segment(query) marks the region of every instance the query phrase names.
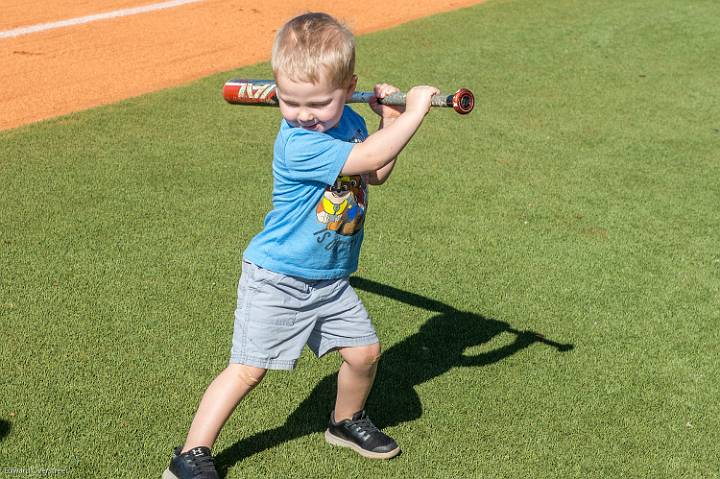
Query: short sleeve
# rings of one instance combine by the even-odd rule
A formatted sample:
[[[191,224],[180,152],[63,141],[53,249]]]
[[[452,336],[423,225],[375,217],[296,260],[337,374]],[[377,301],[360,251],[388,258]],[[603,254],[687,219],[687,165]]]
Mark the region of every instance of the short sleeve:
[[[283,155],[284,165],[290,177],[298,181],[315,181],[329,185],[333,184],[340,173],[354,145],[353,143],[340,140],[325,134],[299,129],[293,130],[286,140]]]

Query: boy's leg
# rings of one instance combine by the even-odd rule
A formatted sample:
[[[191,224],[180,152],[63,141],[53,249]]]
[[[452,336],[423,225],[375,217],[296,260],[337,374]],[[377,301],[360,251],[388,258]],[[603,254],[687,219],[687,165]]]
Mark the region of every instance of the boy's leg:
[[[234,410],[237,405],[263,378],[267,370],[260,368],[239,364],[229,364],[227,368],[219,374],[209,386],[204,394],[192,423],[182,451],[185,452],[193,448],[203,446],[212,448],[223,426]]]
[[[338,350],[344,360],[338,374],[335,410],[331,414],[325,438],[329,444],[351,448],[363,456],[378,459],[388,459],[400,453],[400,449],[396,442],[377,428],[364,411],[365,403],[372,388],[380,355],[380,345],[369,315],[351,286],[348,279],[344,278],[318,285],[315,291],[319,294],[325,294],[321,308],[317,310],[318,319],[314,329],[308,340],[308,346],[320,357],[333,350]]]
[[[325,440],[333,445],[351,448],[365,457],[376,459],[389,459],[396,456],[400,453],[400,448],[395,441],[380,430],[374,425],[364,410],[365,403],[372,387],[380,353],[380,345],[376,343],[366,346],[340,348],[340,352],[344,360],[338,375],[338,388],[336,402],[336,410],[332,413],[328,427],[325,433]]]
[[[372,345],[340,348],[339,351],[343,359],[343,362],[338,373],[336,405],[334,415],[335,421],[352,418],[354,414],[363,409],[373,384],[380,355],[380,345],[377,343]]]

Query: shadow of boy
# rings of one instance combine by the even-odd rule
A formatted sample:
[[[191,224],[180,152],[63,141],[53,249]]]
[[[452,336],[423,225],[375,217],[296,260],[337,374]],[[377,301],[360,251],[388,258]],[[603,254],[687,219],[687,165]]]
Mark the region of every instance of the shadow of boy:
[[[380,429],[419,419],[422,414],[422,403],[414,388],[457,367],[479,367],[496,363],[535,343],[542,343],[564,352],[573,349],[573,345],[552,341],[533,331],[519,331],[504,322],[482,316],[476,313],[462,311],[438,301],[363,278],[353,277],[351,283],[353,287],[430,311],[438,313],[423,324],[418,332],[391,347],[383,353],[380,365],[382,372],[378,375],[368,402],[368,408],[374,411],[374,421]],[[327,424],[326,404],[333,401],[336,389],[336,373],[322,379],[309,395],[287,419],[285,423],[279,427],[261,432],[239,441],[215,457],[219,474],[224,478],[229,468],[243,459],[281,444],[303,436],[324,431]],[[467,349],[488,342],[501,333],[513,334],[516,338],[510,343],[489,351],[471,356],[464,355]]]

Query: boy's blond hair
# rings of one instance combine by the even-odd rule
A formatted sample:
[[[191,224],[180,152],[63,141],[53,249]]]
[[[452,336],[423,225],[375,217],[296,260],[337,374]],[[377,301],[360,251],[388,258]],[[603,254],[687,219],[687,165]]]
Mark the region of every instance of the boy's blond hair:
[[[349,86],[353,77],[355,62],[355,43],[354,36],[346,26],[328,14],[322,13],[307,13],[289,20],[276,34],[272,52],[272,69],[276,78],[279,71],[292,80],[316,83],[320,80],[320,75],[323,74],[333,88],[344,88]]]

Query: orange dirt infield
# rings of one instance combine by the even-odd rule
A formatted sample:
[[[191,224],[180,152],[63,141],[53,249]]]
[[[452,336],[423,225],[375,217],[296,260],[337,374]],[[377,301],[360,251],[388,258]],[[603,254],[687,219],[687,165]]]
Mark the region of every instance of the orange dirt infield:
[[[481,3],[483,0],[398,0],[391,2],[379,0],[293,1],[267,0],[261,3],[235,0],[206,0],[155,11],[0,39],[0,93],[0,130],[6,129],[181,84],[215,73],[268,60],[274,31],[287,19],[305,11],[326,11],[344,20],[357,35],[386,28],[424,16]],[[0,10],[0,33],[24,27],[152,4],[162,0],[62,0],[35,2],[24,0],[5,0]]]

